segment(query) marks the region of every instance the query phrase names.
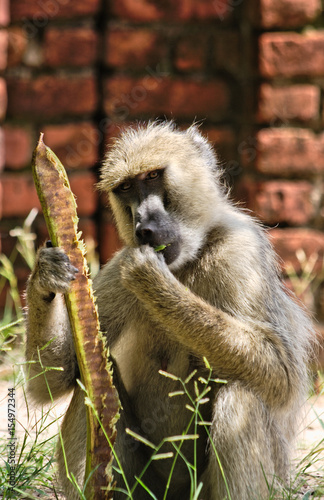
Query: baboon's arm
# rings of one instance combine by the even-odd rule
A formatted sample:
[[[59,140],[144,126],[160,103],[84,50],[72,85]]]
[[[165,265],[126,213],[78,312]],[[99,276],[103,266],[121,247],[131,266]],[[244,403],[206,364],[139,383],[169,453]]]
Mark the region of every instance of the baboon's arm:
[[[62,293],[68,290],[70,281],[73,277],[75,270],[61,250],[57,248],[42,248],[37,255],[35,267],[28,281],[26,298],[27,304],[27,311],[26,324],[27,328],[26,351],[26,359],[31,362],[27,365],[28,388],[37,401],[50,401],[49,388],[53,398],[59,397],[73,387],[78,370],[69,321],[64,299]]]
[[[218,376],[243,381],[267,403],[279,407],[288,403],[293,394],[294,383],[291,379],[294,375],[294,369],[279,335],[260,325],[251,326],[210,305],[193,293],[175,278],[161,258],[155,255],[151,248],[144,247],[140,249],[131,249],[123,263],[122,272],[124,285],[135,294],[155,320],[159,321],[173,337],[195,354],[201,357],[205,356]]]

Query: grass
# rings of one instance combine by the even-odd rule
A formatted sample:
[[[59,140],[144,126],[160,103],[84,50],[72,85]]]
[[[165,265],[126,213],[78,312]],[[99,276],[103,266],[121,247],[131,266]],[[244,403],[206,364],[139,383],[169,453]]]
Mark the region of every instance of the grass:
[[[56,416],[54,402],[50,407],[37,412],[36,417],[27,399],[25,391],[26,384],[22,351],[24,327],[21,301],[14,269],[18,257],[22,257],[31,270],[35,259],[35,236],[31,229],[36,212],[32,211],[21,228],[17,228],[11,232],[11,236],[16,238],[17,244],[9,257],[0,254],[0,293],[7,285],[7,294],[4,314],[0,324],[0,362],[9,370],[2,370],[4,374],[1,384],[8,389],[15,388],[15,394],[11,393],[1,396],[1,405],[7,406],[10,399],[21,399],[26,410],[9,413],[8,423],[16,422],[15,428],[10,427],[0,437],[0,499],[34,499],[38,498],[55,499],[62,498],[55,482],[55,447],[57,439],[61,439],[59,424],[61,419]],[[157,500],[166,500],[176,462],[183,459],[191,481],[190,500],[198,500],[202,486],[198,477],[196,459],[191,464],[182,453],[183,442],[190,440],[195,449],[199,430],[203,427],[209,435],[209,423],[203,420],[201,409],[208,401],[208,394],[212,384],[225,382],[213,379],[207,360],[205,360],[210,375],[205,379],[197,378],[195,371],[184,381],[167,372],[160,372],[162,377],[170,377],[181,383],[182,389],[169,395],[173,398],[182,398],[191,417],[189,424],[182,435],[167,437],[157,446],[141,436],[129,430],[130,435],[152,450],[150,459],[140,475],[134,478],[134,483],[129,485],[117,456],[114,474],[123,476],[125,484],[123,491],[126,499],[132,499],[138,488],[144,488],[150,497]],[[295,473],[290,485],[278,496],[274,490],[273,485],[269,484],[269,499],[296,500],[319,499],[324,497],[324,436],[311,450],[307,450],[296,466]],[[157,499],[144,483],[144,471],[154,462],[171,459],[170,473],[163,498]],[[300,252],[299,257],[302,267],[302,273],[298,274],[290,269],[290,280],[298,289],[299,294],[303,294],[319,283],[319,275],[314,272],[314,258],[307,260]],[[10,486],[10,449],[7,442],[15,443],[14,450],[15,459],[14,466],[15,486]],[[67,474],[79,493],[80,498],[85,500],[84,489],[78,488],[74,477],[67,469]],[[324,397],[323,375],[319,374],[320,384],[319,397]],[[324,432],[323,417],[314,413],[314,417],[320,424]],[[195,395],[189,392],[188,385],[194,378]],[[85,403],[91,406],[91,402],[85,393]],[[169,447],[167,452],[163,451],[165,443]],[[27,414],[25,419],[21,418],[21,413]],[[217,450],[213,446],[213,450],[217,458]],[[98,267],[95,261],[94,270]]]
[[[1,406],[7,407],[6,423],[1,426],[1,431],[4,425],[9,426],[0,437],[0,497],[4,499],[39,498],[59,498],[54,483],[54,455],[56,436],[58,432],[58,427],[51,408],[38,412],[36,421],[29,406],[25,391],[26,384],[24,372],[20,363],[23,358],[23,337],[24,333],[23,310],[15,270],[15,266],[18,258],[22,258],[31,270],[35,260],[35,242],[36,236],[32,231],[32,225],[38,210],[32,210],[22,226],[11,231],[10,235],[16,239],[16,244],[10,256],[0,254],[0,293],[6,293],[5,305],[2,318],[0,322],[0,369],[4,375],[0,381],[2,387],[6,387],[5,391],[1,393]],[[10,480],[15,476],[15,486],[11,487]],[[15,389],[11,392],[8,396],[8,389]]]
[[[54,404],[45,411],[39,412],[37,418],[33,421],[26,396],[24,392],[25,380],[21,365],[17,364],[15,368],[14,379],[10,385],[14,387],[23,394],[27,413],[27,425],[22,427],[16,434],[19,439],[17,444],[15,484],[14,491],[10,490],[9,478],[9,470],[7,446],[8,440],[6,435],[0,439],[0,455],[4,460],[4,465],[0,470],[0,497],[6,499],[39,498],[56,499],[60,498],[60,492],[56,489],[54,477],[55,472],[54,451],[56,440],[60,439],[59,420],[55,415],[53,418]],[[171,398],[182,398],[191,416],[190,422],[183,435],[174,436],[166,438],[157,446],[141,436],[129,430],[128,433],[150,449],[153,454],[140,475],[134,478],[134,484],[128,484],[121,465],[116,457],[115,477],[120,473],[125,479],[125,488],[118,491],[123,491],[126,499],[132,499],[135,492],[138,488],[144,488],[152,499],[160,500],[148,489],[143,480],[144,473],[153,461],[166,460],[171,460],[172,464],[163,500],[167,500],[167,495],[175,464],[177,460],[184,460],[191,480],[190,500],[198,500],[202,485],[199,481],[195,460],[191,464],[183,454],[181,449],[184,442],[190,440],[195,447],[199,429],[202,425],[208,435],[210,423],[204,421],[201,414],[201,407],[208,402],[208,394],[211,384],[223,382],[213,379],[211,370],[207,379],[197,378],[195,371],[191,374],[190,378],[194,377],[195,395],[191,395],[187,387],[189,377],[183,381],[171,374],[161,371],[161,376],[173,378],[181,383],[183,389],[169,394]],[[307,451],[296,467],[296,474],[289,487],[282,492],[280,497],[277,496],[271,484],[269,484],[269,500],[281,498],[286,500],[319,499],[324,496],[323,460],[321,464],[322,475],[320,476],[311,470],[316,467],[321,455],[323,459],[324,438],[312,449]],[[84,487],[82,491],[76,484],[75,478],[70,474],[71,481],[79,491],[80,499],[85,500]],[[165,452],[161,451],[166,442],[172,447],[172,451]],[[85,403],[91,406],[91,402],[85,393]],[[320,421],[324,431],[324,422],[320,417],[315,417]],[[189,433],[192,423],[194,429]]]
[[[14,433],[9,435],[9,431],[5,436],[1,436],[0,445],[0,454],[2,462],[0,470],[0,495],[5,499],[19,499],[26,498],[30,499],[41,498],[59,498],[56,490],[54,477],[55,473],[54,462],[55,436],[58,432],[56,422],[53,418],[51,409],[40,411],[36,419],[32,419],[24,389],[25,383],[23,374],[20,370],[18,377],[15,375],[14,381],[8,382],[8,386],[14,387],[14,398],[17,404],[17,391],[23,394],[27,415],[26,424],[19,416],[20,412],[15,411],[16,420]],[[8,450],[8,443],[11,443],[11,451]]]

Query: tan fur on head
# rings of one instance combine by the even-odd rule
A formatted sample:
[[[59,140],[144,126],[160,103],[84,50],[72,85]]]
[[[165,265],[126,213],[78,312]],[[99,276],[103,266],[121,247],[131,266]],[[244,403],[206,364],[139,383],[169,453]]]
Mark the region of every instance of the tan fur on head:
[[[218,215],[217,200],[221,201],[224,195],[218,180],[222,174],[222,170],[217,163],[217,159],[210,144],[199,132],[197,126],[193,125],[185,131],[177,130],[173,122],[152,122],[147,125],[141,124],[136,127],[128,129],[117,139],[107,154],[102,167],[99,188],[108,193],[110,204],[113,211],[120,236],[127,245],[134,246],[133,230],[129,214],[114,195],[113,190],[126,179],[133,177],[140,173],[165,167],[165,182],[171,205],[177,212],[177,216],[183,219],[185,225],[187,221],[187,211],[186,207],[190,206],[192,214],[191,221],[194,226],[195,235],[191,235],[191,230],[189,226],[187,241],[193,238],[203,240],[199,235],[199,228],[203,228],[203,233],[215,224],[215,219]],[[193,191],[195,195],[195,204],[192,198]],[[209,211],[205,210],[206,205],[211,207]]]
[[[209,143],[200,133],[197,126],[193,125],[185,131],[178,130],[173,122],[151,122],[147,124],[142,124],[132,127],[121,133],[120,137],[116,139],[113,145],[109,150],[103,163],[101,171],[101,180],[99,187],[106,192],[110,192],[127,177],[132,177],[143,171],[153,170],[168,164],[171,158],[177,164],[190,168],[192,162],[196,167],[200,162],[205,173],[207,168],[217,176],[217,161],[214,153]]]

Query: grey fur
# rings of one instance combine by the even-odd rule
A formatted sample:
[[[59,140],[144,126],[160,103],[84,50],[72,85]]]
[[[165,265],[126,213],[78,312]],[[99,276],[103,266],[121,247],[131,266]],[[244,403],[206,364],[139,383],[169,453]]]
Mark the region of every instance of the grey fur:
[[[277,486],[288,477],[290,446],[295,433],[296,416],[305,397],[308,381],[308,367],[313,336],[311,323],[304,312],[284,289],[278,276],[276,258],[264,230],[254,219],[231,203],[220,186],[221,173],[211,147],[194,126],[180,132],[171,123],[151,123],[128,130],[117,140],[105,159],[100,187],[108,193],[120,235],[126,244],[103,268],[94,281],[101,325],[116,364],[115,377],[124,410],[118,423],[117,452],[131,485],[149,459],[149,450],[125,435],[125,427],[130,427],[157,444],[166,436],[182,434],[191,416],[181,399],[170,399],[168,393],[178,388],[177,383],[158,374],[162,367],[185,379],[195,366],[201,375],[207,374],[201,357],[207,358],[217,376],[229,380],[227,385],[212,385],[211,402],[205,408],[204,418],[212,421],[211,434],[226,476],[232,500],[267,499],[268,490],[264,475]],[[62,272],[54,266],[58,255],[50,249],[41,249],[27,288],[28,316],[27,359],[38,359],[37,350],[54,337],[53,341],[41,354],[43,365],[64,367],[64,372],[47,372],[47,379],[54,397],[74,389],[73,400],[64,420],[63,433],[69,467],[82,485],[85,459],[86,424],[83,397],[75,382],[78,370],[61,292],[66,290],[73,273]],[[179,225],[181,247],[179,256],[168,267],[161,255],[148,246],[137,247],[132,217],[113,190],[126,179],[165,166],[164,182],[169,212]],[[223,500],[227,494],[215,455],[202,430],[198,443],[198,472],[204,486],[199,498],[207,500]],[[143,478],[158,498],[162,498],[171,465],[170,459],[153,463]],[[179,458],[171,483],[167,499],[189,498],[190,482],[186,468]],[[38,401],[48,401],[47,390],[41,376],[30,381],[30,391]],[[60,476],[69,500],[78,498],[65,475],[62,453],[58,450]],[[193,446],[189,441],[181,450],[193,462]],[[139,485],[133,496],[139,500],[149,498]],[[49,293],[57,294],[53,300],[44,300]],[[116,493],[114,499],[126,498],[122,493]],[[117,474],[118,486],[124,487]],[[32,374],[40,369],[34,364]]]

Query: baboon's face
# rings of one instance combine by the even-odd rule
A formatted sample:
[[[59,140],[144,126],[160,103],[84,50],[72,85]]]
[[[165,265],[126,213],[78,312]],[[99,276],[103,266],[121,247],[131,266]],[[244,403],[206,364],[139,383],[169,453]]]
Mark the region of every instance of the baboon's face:
[[[194,127],[185,131],[176,131],[171,123],[143,126],[125,131],[110,150],[102,167],[100,188],[108,194],[110,204],[116,223],[119,235],[125,244],[130,247],[148,245],[154,248],[164,245],[163,255],[171,271],[176,271],[197,257],[211,229],[219,224],[222,208],[222,194],[218,184],[217,169],[217,162],[210,146]]]
[[[176,260],[180,253],[181,243],[180,227],[170,212],[168,212],[168,199],[164,183],[165,171],[164,167],[139,174],[131,178],[127,178],[112,191],[128,215],[128,219],[132,221],[133,237],[136,246],[147,245],[159,250],[163,255],[166,263],[169,265]],[[164,249],[159,249],[162,245]]]

